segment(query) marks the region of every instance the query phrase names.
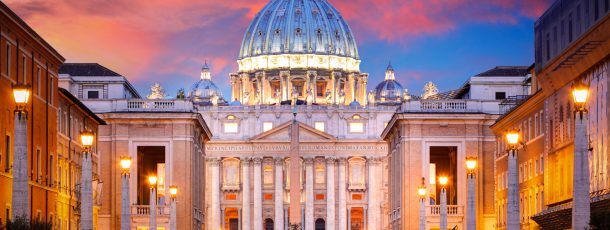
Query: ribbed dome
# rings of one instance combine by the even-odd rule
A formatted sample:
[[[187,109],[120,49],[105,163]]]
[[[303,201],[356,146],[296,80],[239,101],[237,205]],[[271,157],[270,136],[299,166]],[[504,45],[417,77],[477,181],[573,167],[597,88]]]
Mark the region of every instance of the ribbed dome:
[[[338,11],[326,0],[271,0],[254,18],[246,31],[239,55],[239,59],[263,55],[286,54],[311,54],[334,55],[359,59],[356,43],[350,28]]]

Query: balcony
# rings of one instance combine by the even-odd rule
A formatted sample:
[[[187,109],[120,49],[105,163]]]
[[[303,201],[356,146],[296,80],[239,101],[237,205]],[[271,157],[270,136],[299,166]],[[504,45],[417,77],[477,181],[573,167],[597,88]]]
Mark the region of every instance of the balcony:
[[[464,211],[464,206],[460,205],[447,205],[447,226],[450,228],[457,226],[457,229],[464,229],[464,220],[465,216]],[[426,225],[430,227],[440,226],[440,205],[426,205],[425,209],[426,217]]]
[[[487,101],[479,100],[414,100],[410,101],[407,101],[402,104],[398,112],[415,113],[480,113],[499,114],[499,110],[498,101],[491,100]]]
[[[149,205],[131,205],[131,223],[133,229],[144,227],[148,227],[149,225],[150,209]],[[156,210],[156,214],[157,226],[160,228],[168,229],[169,227],[170,210],[169,205],[157,205]]]
[[[83,100],[83,103],[87,105],[94,113],[117,112],[193,112],[197,110],[193,106],[192,102],[186,100],[166,99],[148,100],[150,99],[117,99],[113,100]]]
[[[352,192],[365,192],[366,190],[366,184],[363,182],[350,182],[347,187],[348,187],[348,190]]]

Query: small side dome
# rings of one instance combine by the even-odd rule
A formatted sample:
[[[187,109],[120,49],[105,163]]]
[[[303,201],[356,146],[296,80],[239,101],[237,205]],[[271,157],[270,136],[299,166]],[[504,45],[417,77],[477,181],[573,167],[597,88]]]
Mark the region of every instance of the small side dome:
[[[402,98],[402,94],[404,90],[400,83],[395,80],[394,70],[390,63],[386,70],[385,76],[385,80],[376,86],[374,92],[375,103],[383,105],[384,104],[397,104],[401,103]]]
[[[359,107],[362,105],[357,101],[356,100],[352,101],[349,105],[351,107]]]
[[[240,106],[242,105],[240,101],[236,100],[232,101],[229,103],[229,106]]]
[[[188,94],[187,98],[197,105],[211,105],[226,104],[226,101],[222,98],[222,93],[218,87],[212,82],[211,77],[210,70],[206,62],[202,68],[200,78],[191,88]]]

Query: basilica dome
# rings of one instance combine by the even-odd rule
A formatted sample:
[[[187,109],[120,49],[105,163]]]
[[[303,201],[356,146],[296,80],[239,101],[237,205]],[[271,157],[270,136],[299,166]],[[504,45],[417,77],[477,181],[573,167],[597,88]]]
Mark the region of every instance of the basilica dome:
[[[375,103],[380,104],[385,104],[400,103],[402,99],[403,92],[404,90],[400,83],[395,80],[394,71],[390,63],[386,70],[385,80],[378,84],[375,88],[374,94],[375,96]]]
[[[357,47],[354,37],[350,28],[339,12],[326,0],[271,0],[254,18],[245,32],[238,58],[240,72],[249,72],[257,70],[282,69],[312,69],[312,67],[319,69],[341,69],[351,71],[359,71],[359,59]]]

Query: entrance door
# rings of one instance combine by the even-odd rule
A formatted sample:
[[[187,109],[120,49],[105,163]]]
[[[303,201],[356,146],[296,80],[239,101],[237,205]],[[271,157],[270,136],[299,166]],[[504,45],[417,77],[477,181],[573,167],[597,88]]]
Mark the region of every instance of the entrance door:
[[[264,224],[265,230],[274,230],[274,222],[273,220],[268,218],[268,219],[265,220]]]
[[[239,230],[239,226],[238,219],[230,219],[229,222],[229,230]]]
[[[325,220],[320,218],[321,219],[317,219],[315,223],[315,230],[325,230]]]
[[[348,229],[353,230],[360,230],[364,229],[364,209],[361,207],[355,207],[351,208],[350,216],[350,220],[351,226],[348,226]]]

